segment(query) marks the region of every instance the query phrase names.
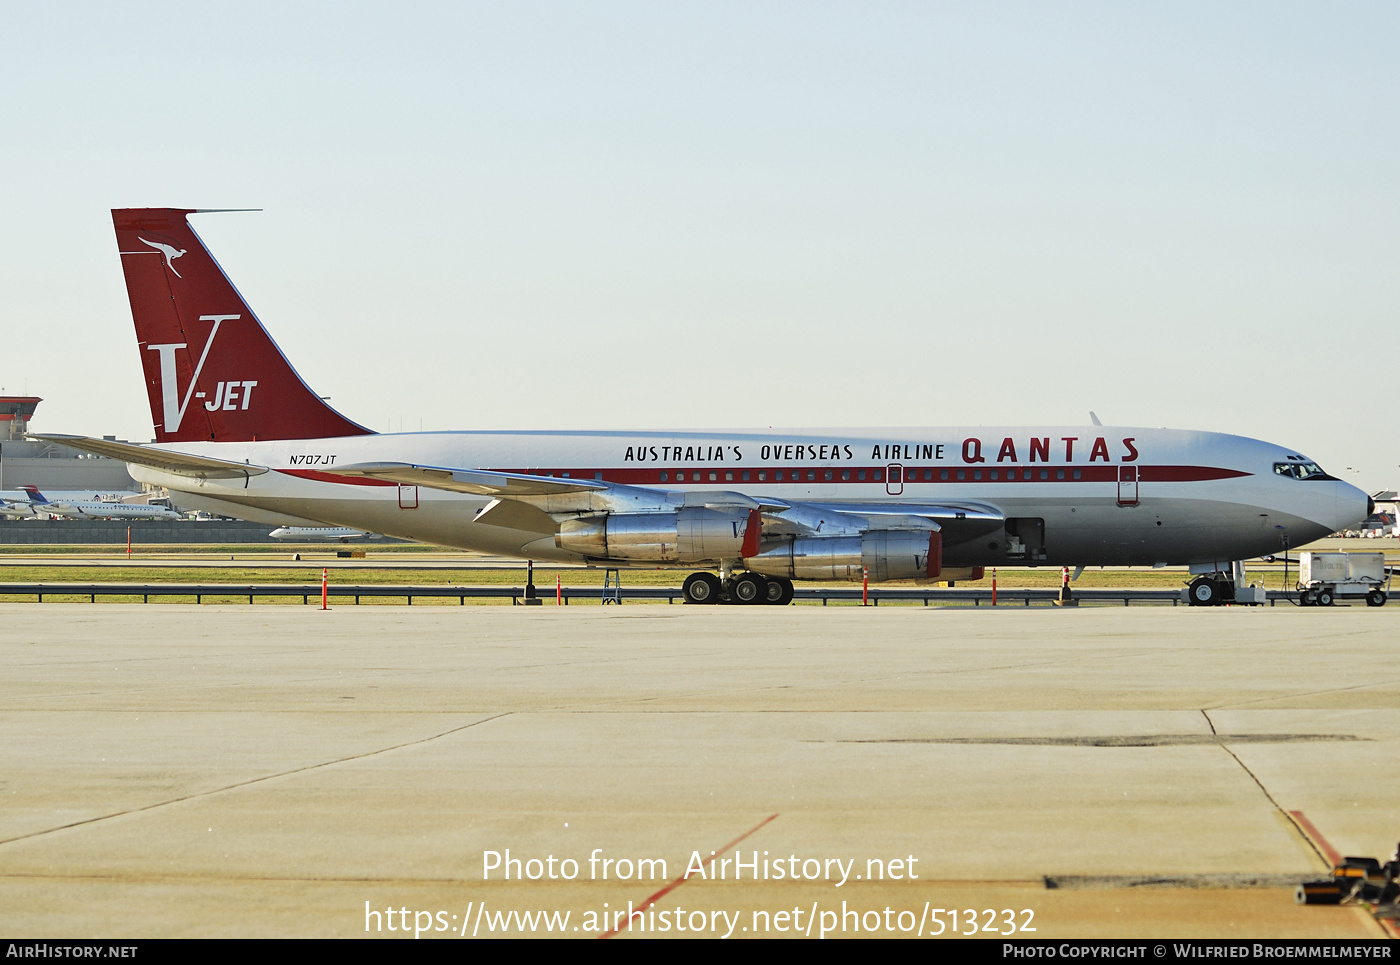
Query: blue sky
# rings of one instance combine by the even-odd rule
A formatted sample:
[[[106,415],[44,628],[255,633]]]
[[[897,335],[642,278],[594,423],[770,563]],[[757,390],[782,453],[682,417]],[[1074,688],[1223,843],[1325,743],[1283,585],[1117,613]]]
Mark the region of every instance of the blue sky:
[[[108,211],[115,206],[262,207],[262,214],[206,215],[193,223],[308,382],[351,417],[378,429],[1021,424],[1084,422],[1091,408],[1107,423],[1226,430],[1291,445],[1369,490],[1400,485],[1400,435],[1393,431],[1400,285],[1399,8],[1392,4],[531,4],[144,4],[4,5],[0,166],[9,226],[0,247],[0,387],[44,396],[34,429],[150,438],[150,421]]]

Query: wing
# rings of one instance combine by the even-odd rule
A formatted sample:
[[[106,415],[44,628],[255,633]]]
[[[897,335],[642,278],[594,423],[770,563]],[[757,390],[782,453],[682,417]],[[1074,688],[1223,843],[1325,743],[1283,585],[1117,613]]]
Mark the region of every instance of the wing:
[[[844,503],[812,502],[801,505],[825,511],[838,511],[865,518],[872,529],[915,528],[918,521],[933,522],[942,533],[945,544],[955,544],[978,538],[1002,529],[1005,523],[1005,514],[998,508],[989,504],[972,501],[918,504],[912,503]]]
[[[335,475],[365,477],[462,493],[495,497],[501,500],[526,501],[548,512],[570,513],[591,512],[665,512],[686,507],[783,510],[789,505],[786,501],[760,500],[735,491],[680,492],[582,479],[396,463],[365,463],[335,467]]]
[[[574,494],[608,490],[609,484],[600,481],[568,479],[550,476],[542,476],[384,462],[356,464],[336,467],[335,475],[364,477],[467,494],[502,497]]]
[[[761,516],[764,537],[804,537],[857,536],[873,530],[939,531],[946,542],[956,544],[1002,529],[1005,515],[994,505],[972,502],[928,503],[847,503],[780,500],[736,491],[683,492],[589,480],[399,463],[368,463],[337,467],[336,475],[359,476],[495,498],[478,515],[475,521],[546,533],[575,517],[623,514],[636,524],[642,516],[700,509],[747,518],[756,510]]]

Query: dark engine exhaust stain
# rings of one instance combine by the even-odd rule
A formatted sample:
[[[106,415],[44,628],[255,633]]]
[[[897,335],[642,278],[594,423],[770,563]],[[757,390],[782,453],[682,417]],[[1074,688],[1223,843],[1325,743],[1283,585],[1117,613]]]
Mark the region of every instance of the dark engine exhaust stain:
[[[1235,873],[1161,875],[1114,875],[1092,876],[1081,875],[1045,876],[1044,880],[1046,889],[1178,888],[1223,889],[1260,888],[1294,890],[1300,878],[1317,872],[1304,870],[1293,874],[1266,873],[1262,874]]]
[[[1207,746],[1233,744],[1256,744],[1359,741],[1371,739],[1346,734],[1164,734],[1160,735],[1122,735],[1067,737],[997,737],[853,739],[834,741],[835,743],[988,745],[1094,747]]]

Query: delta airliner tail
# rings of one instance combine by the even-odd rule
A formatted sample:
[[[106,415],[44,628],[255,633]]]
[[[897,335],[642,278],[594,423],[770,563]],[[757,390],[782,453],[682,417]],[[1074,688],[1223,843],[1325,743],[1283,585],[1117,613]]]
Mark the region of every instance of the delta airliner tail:
[[[328,406],[303,382],[188,223],[186,217],[199,209],[129,209],[112,211],[158,442],[230,442],[339,437],[372,434]]]

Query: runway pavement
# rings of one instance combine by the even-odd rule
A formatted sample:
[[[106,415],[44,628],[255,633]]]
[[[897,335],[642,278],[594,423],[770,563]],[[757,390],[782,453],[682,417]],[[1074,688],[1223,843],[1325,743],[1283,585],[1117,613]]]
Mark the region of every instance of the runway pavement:
[[[981,937],[1385,937],[1379,925],[1359,909],[1295,906],[1291,884],[1325,870],[1321,850],[1386,858],[1400,834],[1400,608],[1042,609],[643,607],[583,608],[232,607],[1,604],[0,931],[6,937],[311,936],[446,937],[528,932],[593,938],[632,908],[643,912],[624,933],[796,937],[976,933]]]

